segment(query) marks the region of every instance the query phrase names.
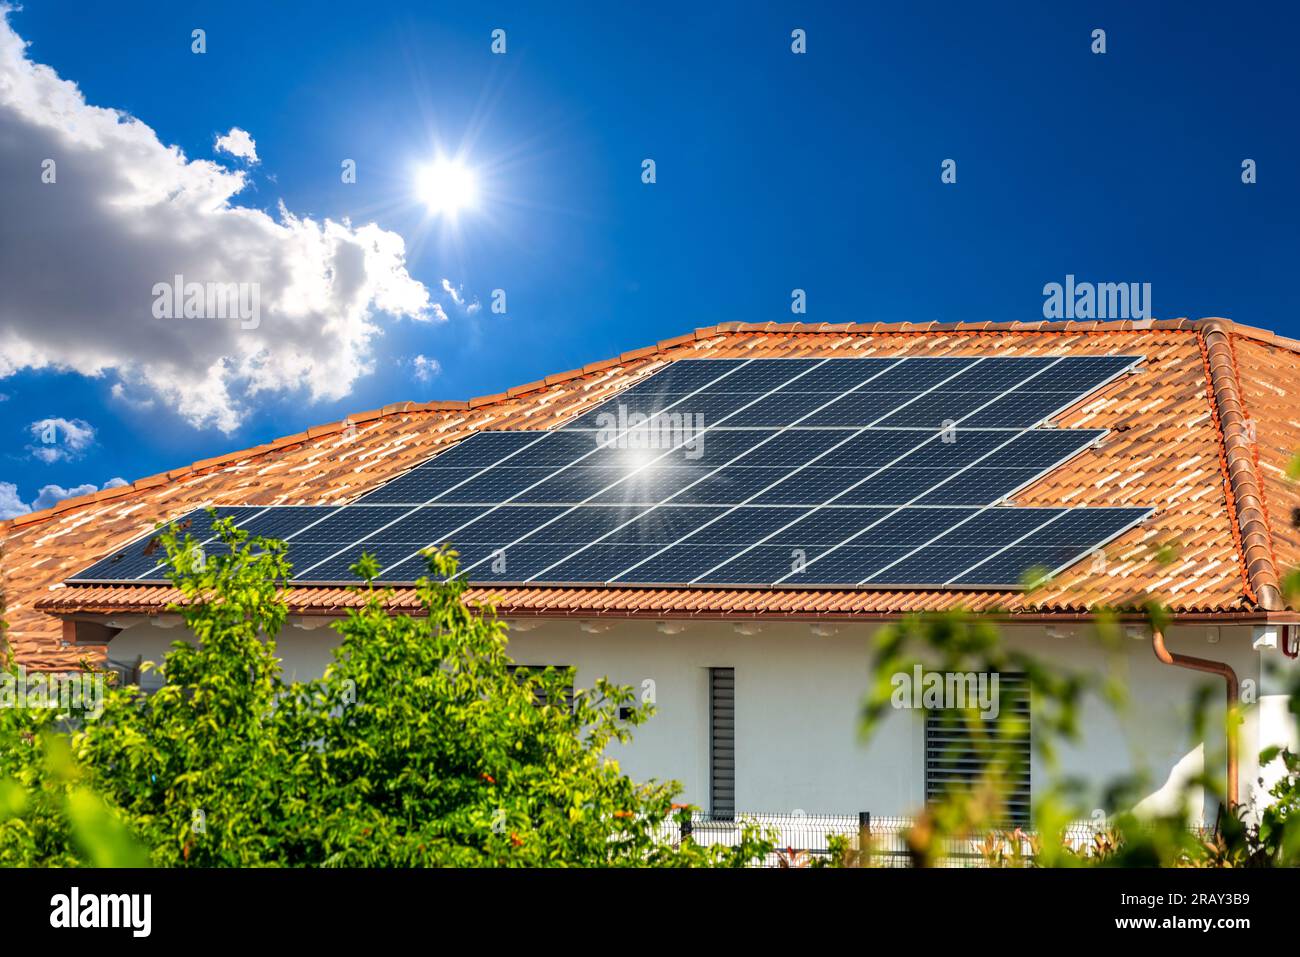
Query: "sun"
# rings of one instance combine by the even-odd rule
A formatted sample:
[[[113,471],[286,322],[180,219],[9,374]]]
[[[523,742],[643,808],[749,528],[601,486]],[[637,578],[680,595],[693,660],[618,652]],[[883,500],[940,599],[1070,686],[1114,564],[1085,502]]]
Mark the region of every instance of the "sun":
[[[473,208],[478,202],[478,183],[476,173],[461,162],[442,158],[420,168],[416,175],[416,194],[432,214],[454,217],[463,210]]]

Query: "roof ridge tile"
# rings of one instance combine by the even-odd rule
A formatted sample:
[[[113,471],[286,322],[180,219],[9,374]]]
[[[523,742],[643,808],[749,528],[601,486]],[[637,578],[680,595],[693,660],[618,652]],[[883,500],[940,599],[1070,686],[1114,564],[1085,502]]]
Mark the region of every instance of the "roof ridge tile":
[[[1262,507],[1263,493],[1256,471],[1247,416],[1242,398],[1231,340],[1232,328],[1224,323],[1209,321],[1200,325],[1200,334],[1205,347],[1205,359],[1224,457],[1247,582],[1260,606],[1268,610],[1284,609],[1279,578],[1274,561],[1267,519]]]

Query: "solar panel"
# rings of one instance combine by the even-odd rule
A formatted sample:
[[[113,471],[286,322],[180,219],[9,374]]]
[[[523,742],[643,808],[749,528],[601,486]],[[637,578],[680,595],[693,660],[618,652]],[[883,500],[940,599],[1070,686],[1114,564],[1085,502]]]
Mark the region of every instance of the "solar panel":
[[[296,582],[351,581],[349,567],[364,551],[377,556],[383,581],[408,583],[426,572],[422,551],[447,542],[459,549],[463,575],[482,582],[891,587],[1013,587],[1032,569],[1063,569],[1147,517],[1150,508],[1022,508],[1008,501],[1016,492],[1102,438],[1101,430],[1044,428],[1043,423],[1136,366],[1135,356],[709,359],[676,361],[551,432],[478,432],[345,506],[222,508],[250,533],[286,540]],[[154,581],[165,577],[155,536],[145,536],[68,581]],[[217,548],[205,512],[184,519],[205,547]]]
[[[131,581],[159,569],[167,557],[158,532],[151,532],[123,546],[77,575],[74,580],[107,581]],[[183,540],[187,534],[203,542],[211,537],[212,518],[207,511],[195,511],[177,520],[173,525]],[[222,507],[215,510],[217,518],[232,518],[238,523],[262,511],[262,508],[244,507]],[[155,580],[162,580],[164,576],[158,575]]]

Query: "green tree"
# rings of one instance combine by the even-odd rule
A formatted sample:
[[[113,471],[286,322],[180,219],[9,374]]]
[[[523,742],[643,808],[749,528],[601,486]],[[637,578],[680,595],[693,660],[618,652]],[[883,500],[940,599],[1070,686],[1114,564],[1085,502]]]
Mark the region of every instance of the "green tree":
[[[453,551],[429,555],[430,575],[418,581],[419,615],[390,615],[385,591],[372,585],[379,568],[367,555],[356,566],[363,603],[335,626],[342,639],[323,678],[305,683],[283,681],[274,641],[287,616],[281,592],[290,572],[282,542],[251,539],[224,520],[215,526],[222,545],[206,558],[193,539],[162,533],[183,600],[173,607],[199,642],[177,641],[163,660],[163,688],[148,696],[133,685],[110,690],[101,716],[64,731],[52,714],[11,711],[0,719],[0,863],[37,865],[137,862],[142,853],[159,866],[741,866],[771,851],[771,842],[748,827],[735,848],[669,843],[675,782],[635,784],[605,752],[611,741],[626,741],[652,709],[637,706],[621,721],[618,709],[633,706],[632,690],[600,680],[566,700],[572,673],[516,671],[507,651],[507,631],[490,608],[468,608]]]

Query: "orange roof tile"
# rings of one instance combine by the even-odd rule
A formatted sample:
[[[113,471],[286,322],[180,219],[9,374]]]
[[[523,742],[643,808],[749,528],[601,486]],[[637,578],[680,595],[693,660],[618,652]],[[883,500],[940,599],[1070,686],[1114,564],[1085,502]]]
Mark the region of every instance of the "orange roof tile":
[[[1017,504],[1144,505],[1158,509],[1152,519],[1106,546],[1104,565],[1085,560],[1033,594],[994,591],[520,587],[472,590],[471,600],[497,599],[504,613],[588,616],[879,616],[959,606],[1018,615],[1078,614],[1100,605],[1131,609],[1158,598],[1182,615],[1238,616],[1280,612],[1279,576],[1300,559],[1300,537],[1291,521],[1300,496],[1284,472],[1300,441],[1300,343],[1222,320],[1130,322],[721,324],[493,395],[462,402],[400,403],[91,495],[0,524],[1,571],[11,647],[29,667],[64,667],[85,652],[61,648],[59,614],[155,612],[175,597],[169,588],[153,586],[63,586],[62,580],[128,540],[197,507],[213,504],[342,504],[394,477],[477,429],[550,429],[676,359],[710,357],[1101,354],[1121,352],[1146,356],[1141,372],[1118,381],[1059,417],[1061,425],[1110,429],[1107,437],[1017,495]],[[286,594],[293,610],[323,613],[356,601],[344,588],[299,586]],[[398,589],[393,602],[403,608],[414,600],[410,589]]]

